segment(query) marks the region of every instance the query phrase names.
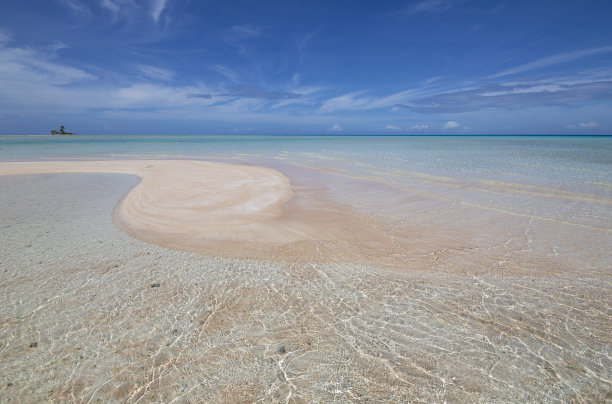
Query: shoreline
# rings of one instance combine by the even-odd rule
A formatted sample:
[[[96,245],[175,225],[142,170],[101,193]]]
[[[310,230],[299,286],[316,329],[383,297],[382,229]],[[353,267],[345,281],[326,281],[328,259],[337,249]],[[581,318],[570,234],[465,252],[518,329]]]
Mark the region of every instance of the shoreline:
[[[385,251],[372,246],[370,261],[365,250],[351,259],[349,242],[296,241],[251,259],[186,253],[144,242],[117,229],[109,215],[120,199],[138,185],[138,177],[123,174],[71,173],[1,177],[5,232],[2,247],[3,280],[1,297],[3,325],[0,330],[5,346],[0,355],[0,389],[8,401],[168,401],[174,398],[212,402],[263,401],[283,402],[289,391],[303,401],[331,401],[358,396],[377,401],[544,401],[552,396],[562,400],[604,401],[610,398],[606,349],[610,346],[609,271],[603,264],[597,274],[582,267],[563,273],[542,270],[554,263],[543,255],[504,255],[499,249],[470,248],[436,251],[430,260],[418,259],[430,244],[403,244],[407,255],[395,271],[387,271],[379,260]],[[290,178],[295,194],[283,204],[278,220],[285,225],[295,211],[305,215],[310,207],[324,221],[350,210],[350,206],[333,205],[335,196],[361,198],[360,194],[320,176],[304,177],[281,166],[280,171]],[[465,210],[424,216],[426,226],[406,232],[416,222],[409,222],[400,234],[415,243],[419,235],[435,241],[436,248],[446,245],[450,225]],[[300,256],[306,245],[328,251],[318,263],[310,261],[315,255]],[[225,248],[248,249],[252,242],[225,242]],[[366,190],[388,198],[382,186]],[[534,222],[528,230],[537,244],[539,240]],[[346,209],[341,213],[321,211],[331,206]],[[462,229],[467,233],[486,221],[482,220]],[[467,244],[470,240],[452,235],[457,243]],[[420,199],[429,211],[431,199]],[[402,208],[415,212],[405,199]],[[328,184],[335,192],[328,193],[321,185]],[[498,256],[513,262],[500,264]],[[304,190],[309,182],[318,188]],[[314,197],[323,207],[309,202]]]
[[[140,182],[119,200],[112,213],[114,223],[122,231],[140,240],[171,249],[236,258],[260,258],[284,261],[288,260],[327,261],[335,255],[334,247],[321,255],[320,243],[386,242],[384,234],[363,222],[357,215],[343,209],[323,203],[318,195],[307,198],[294,193],[289,179],[278,170],[258,166],[189,160],[102,160],[96,161],[0,162],[0,175],[21,175],[79,173],[99,173],[133,175],[140,178]],[[353,256],[359,246],[352,245],[348,248]]]
[[[564,223],[553,220],[531,221],[537,217],[463,201],[459,193],[440,196],[431,193],[431,183],[414,181],[411,187],[401,187],[372,178],[352,177],[337,173],[307,169],[294,165],[257,166],[253,165],[195,160],[127,160],[0,162],[0,175],[17,175],[63,173],[100,173],[136,175],[141,181],[121,198],[111,212],[115,226],[125,233],[142,241],[167,248],[211,256],[284,262],[321,263],[339,262],[364,264],[383,269],[400,270],[430,269],[466,273],[487,273],[490,267],[507,274],[522,275],[526,268],[543,275],[577,270],[585,266],[596,271],[601,264],[596,261],[577,265],[582,257],[573,240],[590,240],[593,248],[605,244],[605,232],[593,240],[592,227],[575,228],[570,238]],[[549,254],[550,234],[557,234],[554,244],[576,256]],[[480,253],[465,262],[455,253],[469,250]],[[451,260],[454,264],[441,266],[440,256]]]
[[[175,160],[105,160],[99,161],[21,162],[0,163],[0,175],[20,175],[66,173],[100,173],[136,175],[141,181],[119,201],[114,215],[124,228],[133,231],[203,237],[221,240],[245,241],[258,236],[280,216],[282,204],[293,196],[288,180],[281,172],[261,167],[211,162]]]

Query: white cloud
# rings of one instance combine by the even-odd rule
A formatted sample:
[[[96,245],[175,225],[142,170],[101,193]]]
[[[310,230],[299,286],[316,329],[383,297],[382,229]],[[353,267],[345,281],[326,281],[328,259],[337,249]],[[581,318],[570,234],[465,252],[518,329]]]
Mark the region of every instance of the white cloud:
[[[326,127],[330,133],[341,133],[342,129],[336,117],[318,113],[302,114],[290,109],[270,109],[280,100],[260,98],[230,97],[218,95],[228,91],[222,87],[209,87],[202,83],[189,86],[168,84],[175,82],[159,81],[136,82],[124,84],[130,77],[112,77],[117,81],[105,81],[96,77],[87,70],[70,67],[68,63],[58,61],[57,47],[31,48],[12,48],[0,43],[0,105],[0,114],[17,117],[37,116],[41,119],[55,119],[59,114],[86,117],[133,120],[161,120],[168,119],[241,123],[245,127],[253,127],[260,122],[279,124],[286,123],[305,125],[313,130]],[[316,98],[306,94],[314,94],[325,89],[315,87],[292,89],[306,95],[294,100],[301,103],[304,98],[305,108],[316,109]],[[133,65],[133,70],[159,79],[172,77],[171,72],[151,66]],[[344,118],[348,122],[360,122],[360,118]]]
[[[213,105],[216,99],[200,97],[189,97],[193,94],[215,93],[202,85],[186,87],[155,85],[150,83],[140,83],[121,87],[104,84],[95,76],[87,71],[68,66],[68,64],[57,61],[56,48],[11,48],[0,45],[0,91],[3,95],[0,99],[0,111],[16,111],[35,110],[40,114],[51,111],[82,111],[88,108],[101,109],[144,108],[176,108],[191,107],[195,110],[203,105]],[[171,79],[172,72],[149,66],[137,66],[141,73],[157,79]]]
[[[368,104],[370,103],[370,98],[360,98],[356,97],[359,93],[350,93],[344,95],[329,99],[323,103],[323,104],[320,108],[320,112],[326,113],[342,110],[366,109]]]
[[[540,85],[535,85],[528,87],[522,87],[514,88],[510,90],[485,92],[477,95],[482,96],[486,96],[491,97],[503,95],[514,94],[526,94],[531,93],[550,92],[548,93],[556,92],[564,90],[564,87],[558,84],[542,84]]]
[[[424,124],[420,125],[416,124],[410,127],[411,130],[424,130],[428,129],[428,125]]]
[[[582,122],[577,125],[571,124],[566,126],[566,129],[574,130],[578,129],[587,130],[592,130],[605,128],[605,126],[603,126],[597,123],[597,122],[592,121],[590,122]]]
[[[320,112],[327,113],[345,110],[362,110],[393,107],[398,104],[407,103],[409,99],[427,93],[421,89],[411,89],[395,93],[382,97],[370,97],[360,96],[364,91],[350,93],[346,94],[326,100],[320,108]]]
[[[115,15],[119,14],[120,9],[120,5],[116,3],[112,0],[101,0],[101,5],[109,10]]]
[[[573,52],[554,55],[549,57],[543,58],[508,69],[488,77],[491,78],[496,78],[537,69],[553,65],[565,63],[574,60],[594,55],[599,54],[612,52],[612,46],[605,47],[597,48]]]
[[[169,70],[153,66],[143,65],[137,65],[136,68],[140,71],[141,75],[154,80],[165,81],[169,81],[173,80],[174,76],[174,72]]]
[[[148,0],[147,2],[132,0],[99,0],[100,6],[110,11],[114,20],[120,17],[131,19],[137,16],[143,15],[151,18],[154,23],[158,23],[162,15],[163,11],[167,8],[168,0]],[[87,11],[86,7],[76,0],[63,0],[64,3],[76,11]]]
[[[30,84],[39,82],[43,82],[47,84],[58,85],[68,84],[84,80],[96,80],[95,76],[80,69],[68,66],[62,63],[57,63],[47,60],[56,58],[56,51],[64,47],[64,45],[51,47],[51,49],[38,50],[27,48],[12,48],[0,46],[0,76],[3,81],[10,82],[14,84],[21,82],[26,82]]]
[[[459,127],[459,123],[455,121],[449,121],[445,123],[443,127],[445,129],[454,129],[458,127]]]
[[[229,79],[233,82],[238,82],[239,80],[239,74],[237,73],[233,70],[222,65],[216,65],[208,67],[211,69],[221,74]]]
[[[153,0],[152,5],[151,12],[151,16],[155,23],[157,23],[159,19],[161,14],[165,8],[166,6],[166,0]]]
[[[82,4],[77,0],[62,0],[62,1],[67,7],[71,8],[74,12],[81,13],[89,13],[90,11],[86,6]]]
[[[386,125],[385,128],[389,130],[396,131],[402,130],[401,129],[401,128],[397,126],[393,125]]]

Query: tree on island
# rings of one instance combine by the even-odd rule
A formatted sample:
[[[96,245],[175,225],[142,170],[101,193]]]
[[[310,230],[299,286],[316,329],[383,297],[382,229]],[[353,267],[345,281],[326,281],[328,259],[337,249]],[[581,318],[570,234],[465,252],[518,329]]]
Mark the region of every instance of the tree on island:
[[[65,131],[65,126],[61,124],[59,132],[56,130],[51,130],[51,134],[54,135],[73,135],[73,133]]]

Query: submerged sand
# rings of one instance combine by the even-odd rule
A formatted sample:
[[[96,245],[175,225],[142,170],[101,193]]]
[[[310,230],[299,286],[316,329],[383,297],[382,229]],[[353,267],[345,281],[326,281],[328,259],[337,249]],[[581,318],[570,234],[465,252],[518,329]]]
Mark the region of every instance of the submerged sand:
[[[48,174],[0,177],[0,221],[3,230],[0,246],[0,402],[604,402],[611,400],[612,292],[608,250],[610,234],[602,217],[603,229],[575,216],[553,221],[538,215],[509,214],[440,198],[432,186],[416,188],[417,196],[400,193],[386,205],[377,198],[394,198],[385,186],[370,182],[361,210],[340,202],[299,176],[270,169],[199,162],[144,161],[0,163],[3,174]],[[359,182],[357,191],[319,176],[336,191],[356,196],[364,188]],[[137,239],[117,230],[110,218],[114,206],[116,223]],[[381,208],[402,203],[403,214]],[[368,216],[367,201],[379,212]],[[568,201],[568,206],[585,207],[582,202]],[[106,172],[130,175],[77,174]]]
[[[170,248],[216,255],[246,258],[253,257],[272,259],[307,260],[325,259],[338,254],[379,261],[377,251],[385,253],[383,246],[391,244],[391,238],[347,209],[324,202],[316,197],[309,200],[295,198],[289,179],[279,171],[270,168],[214,162],[179,160],[118,160],[106,161],[0,162],[0,175],[16,175],[62,173],[107,173],[136,175],[142,180],[116,205],[113,218],[120,229],[142,240]],[[322,257],[318,243],[322,241],[340,243]],[[368,249],[363,251],[364,243]]]
[[[119,201],[114,211],[114,221],[120,229],[141,240],[169,248],[218,256],[296,262],[355,262],[393,269],[402,269],[430,267],[443,255],[455,256],[468,250],[479,251],[482,265],[456,264],[456,271],[486,271],[492,266],[507,273],[524,273],[518,262],[524,262],[537,272],[575,271],[578,266],[601,271],[600,251],[605,251],[612,240],[609,218],[604,216],[612,200],[606,197],[489,181],[485,184],[465,185],[451,178],[416,175],[413,184],[399,186],[377,177],[353,177],[316,167],[318,177],[294,175],[293,184],[286,175],[272,168],[215,162],[180,160],[107,160],[92,161],[0,162],[0,175],[17,175],[51,173],[106,173],[136,175],[142,180]],[[539,214],[540,206],[551,207],[545,214]],[[601,257],[608,261],[608,253]]]

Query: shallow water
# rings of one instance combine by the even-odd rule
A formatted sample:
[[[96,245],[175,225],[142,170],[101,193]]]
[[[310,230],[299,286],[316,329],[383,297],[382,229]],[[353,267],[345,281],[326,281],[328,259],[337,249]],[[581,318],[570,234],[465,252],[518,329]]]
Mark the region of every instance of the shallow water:
[[[0,401],[153,401],[216,402],[325,401],[530,402],[605,401],[611,399],[611,236],[612,172],[611,141],[607,138],[293,138],[101,137],[47,138],[1,138],[0,160],[83,159],[162,157],[206,159],[269,166],[289,176],[297,196],[286,208],[318,209],[338,221],[338,215],[373,232],[332,240],[280,246],[271,254],[246,253],[239,259],[170,250],[133,239],[112,225],[111,212],[116,203],[138,180],[130,176],[67,174],[0,178],[1,255]]]

